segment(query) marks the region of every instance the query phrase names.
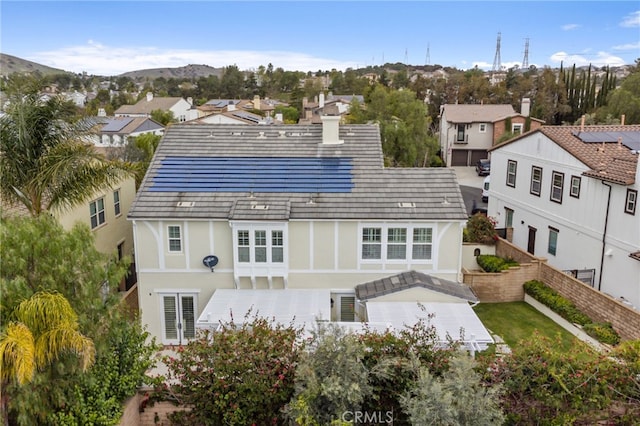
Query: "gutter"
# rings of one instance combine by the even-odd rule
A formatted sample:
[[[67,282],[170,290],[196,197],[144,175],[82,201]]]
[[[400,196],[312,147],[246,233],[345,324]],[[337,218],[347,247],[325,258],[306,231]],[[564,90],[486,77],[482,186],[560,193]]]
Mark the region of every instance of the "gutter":
[[[609,212],[610,206],[611,192],[612,188],[611,185],[603,181],[602,180],[602,184],[608,187],[607,207],[606,208],[604,227],[602,239],[602,245],[600,265],[600,269],[598,286],[598,290],[600,291],[602,282],[603,272],[603,266],[605,254],[605,250],[608,221]]]

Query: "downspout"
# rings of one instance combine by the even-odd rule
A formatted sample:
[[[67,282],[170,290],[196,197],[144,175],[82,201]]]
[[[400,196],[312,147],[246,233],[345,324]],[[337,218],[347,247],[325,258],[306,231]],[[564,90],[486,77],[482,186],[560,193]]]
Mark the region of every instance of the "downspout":
[[[602,246],[600,268],[598,287],[598,290],[601,291],[601,286],[603,274],[603,266],[605,254],[605,247],[608,222],[608,216],[610,205],[611,191],[612,187],[608,184],[602,180],[602,184],[609,188],[607,201],[607,205],[605,214],[605,218],[603,234],[602,239]]]

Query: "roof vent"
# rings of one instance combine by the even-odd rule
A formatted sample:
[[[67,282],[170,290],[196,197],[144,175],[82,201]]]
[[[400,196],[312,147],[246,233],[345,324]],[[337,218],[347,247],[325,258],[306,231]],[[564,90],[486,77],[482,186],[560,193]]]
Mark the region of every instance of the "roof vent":
[[[414,202],[399,202],[398,205],[398,207],[405,208],[415,208],[416,206]]]
[[[281,130],[279,132],[278,130],[279,136],[279,138],[286,138],[285,131]]]
[[[269,206],[268,205],[254,204],[251,207],[252,210],[268,210]]]
[[[195,202],[191,201],[187,202],[185,201],[181,201],[176,204],[177,207],[189,208],[195,206]]]
[[[260,131],[258,136],[257,139],[266,139],[265,133],[264,131]]]

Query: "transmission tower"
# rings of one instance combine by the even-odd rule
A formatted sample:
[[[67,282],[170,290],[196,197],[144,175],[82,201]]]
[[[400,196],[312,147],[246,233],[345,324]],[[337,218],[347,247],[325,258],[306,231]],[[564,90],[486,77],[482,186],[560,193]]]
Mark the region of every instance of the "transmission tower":
[[[497,38],[496,50],[492,70],[492,72],[499,71],[500,71],[502,67],[501,63],[500,52],[501,34],[499,31]]]
[[[528,57],[529,51],[529,38],[526,38],[525,41],[525,45],[524,56],[522,64],[522,69],[527,69],[529,66],[529,61]]]
[[[430,47],[428,43],[427,48],[426,57],[425,61],[425,65],[430,65]]]
[[[405,48],[405,52],[404,63],[406,65],[408,65],[408,50],[409,49]]]

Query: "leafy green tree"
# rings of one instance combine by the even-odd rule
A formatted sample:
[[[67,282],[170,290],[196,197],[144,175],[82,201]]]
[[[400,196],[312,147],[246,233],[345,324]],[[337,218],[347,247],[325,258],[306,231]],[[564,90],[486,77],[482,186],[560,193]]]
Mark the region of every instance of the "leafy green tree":
[[[150,115],[153,120],[165,126],[175,122],[175,118],[173,112],[169,110],[164,110],[159,109],[151,111]]]
[[[93,235],[87,225],[77,225],[67,232],[50,215],[42,215],[35,218],[1,218],[0,223],[0,258],[4,259],[0,271],[1,297],[0,302],[0,324],[7,324],[12,320],[13,307],[39,291],[58,292],[66,298],[76,313],[80,329],[94,342],[97,362],[87,373],[80,370],[74,357],[62,356],[44,370],[35,374],[31,382],[22,386],[10,385],[2,388],[2,395],[10,397],[8,411],[13,423],[28,426],[44,424],[68,425],[75,424],[116,424],[125,398],[133,395],[137,386],[148,381],[144,374],[151,364],[150,354],[155,350],[155,346],[122,304],[117,289],[127,270],[129,259],[118,260],[115,252],[110,257],[95,250]]]
[[[8,85],[9,103],[6,109],[6,114],[0,117],[0,167],[4,173],[0,185],[0,192],[4,202],[23,204],[33,217],[49,210],[61,210],[84,203],[95,191],[115,184],[130,173],[130,168],[124,163],[106,160],[86,139],[92,129],[90,121],[77,119],[73,104],[59,97],[43,100],[39,93],[43,82],[36,80],[27,80],[15,85]]]
[[[638,65],[633,73],[626,77],[619,88],[612,91],[608,99],[606,110],[609,114],[617,118],[625,114],[625,124],[640,124],[640,60],[638,60]]]
[[[161,136],[150,133],[146,133],[138,136],[129,138],[126,145],[123,149],[122,158],[133,165],[135,172],[136,189],[139,187],[146,173],[155,152],[161,140]]]
[[[207,330],[186,345],[178,347],[178,355],[174,358],[169,357],[165,359],[168,370],[167,380],[174,385],[158,388],[162,398],[169,397],[181,405],[191,406],[191,411],[172,414],[172,420],[184,424],[215,425],[259,425],[282,424],[281,411],[293,394],[295,368],[301,348],[298,344],[302,331],[292,325],[284,326],[248,313],[243,324],[233,322],[221,324],[221,329],[214,332]]]

